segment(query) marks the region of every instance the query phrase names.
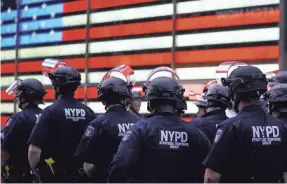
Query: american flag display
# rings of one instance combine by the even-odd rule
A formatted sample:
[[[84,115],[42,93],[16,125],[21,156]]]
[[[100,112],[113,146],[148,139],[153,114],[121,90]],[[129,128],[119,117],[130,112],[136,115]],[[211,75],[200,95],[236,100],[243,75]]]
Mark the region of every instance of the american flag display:
[[[279,33],[279,0],[177,0],[176,7],[175,34],[173,38],[173,4],[171,0],[89,0],[38,0],[1,0],[1,7],[1,121],[3,126],[8,118],[14,111],[13,97],[7,95],[4,90],[14,81],[16,72],[19,79],[34,77],[40,80],[46,85],[48,93],[45,98],[46,106],[52,103],[54,96],[50,81],[41,75],[41,64],[44,59],[49,58],[60,59],[79,70],[82,75],[82,86],[77,90],[76,97],[80,100],[87,98],[87,104],[98,114],[105,113],[102,104],[96,101],[97,93],[96,87],[106,72],[113,67],[124,64],[132,66],[135,74],[139,89],[153,68],[160,66],[174,66],[186,90],[185,94],[188,101],[188,108],[185,117],[193,117],[198,108],[193,104],[194,98],[187,95],[192,91],[199,94],[207,82],[214,79],[216,67],[223,61],[240,61],[255,65],[265,72],[277,70],[279,53],[278,45]],[[142,102],[141,113],[149,113],[146,109],[146,102]],[[172,51],[173,43],[175,43],[174,58]],[[85,83],[87,87],[86,92],[84,87]],[[19,8],[17,12],[17,2]]]

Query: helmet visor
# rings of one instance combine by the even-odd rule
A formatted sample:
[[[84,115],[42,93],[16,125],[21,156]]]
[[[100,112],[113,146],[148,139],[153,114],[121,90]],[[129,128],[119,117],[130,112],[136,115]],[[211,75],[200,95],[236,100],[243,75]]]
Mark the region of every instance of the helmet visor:
[[[222,78],[227,79],[229,75],[230,75],[232,71],[241,66],[248,66],[248,64],[240,62],[234,61],[232,62],[226,62],[222,63],[217,67],[216,72],[216,81],[220,84],[222,85]]]
[[[17,90],[20,85],[21,87],[22,82],[23,81],[19,79],[17,80],[16,80],[5,90],[8,95],[18,96],[17,95]]]
[[[50,58],[46,59],[42,62],[42,72],[44,76],[48,77],[50,73],[51,73],[57,69],[58,68],[64,66],[68,66],[68,64],[62,61],[55,59],[48,59]]]
[[[101,81],[101,83],[106,80],[113,77],[121,79],[126,82],[130,84],[134,85],[136,82],[133,69],[130,66],[126,65],[121,65],[116,67],[115,67],[105,74]]]
[[[151,71],[151,73],[149,74],[145,83],[145,86],[148,86],[150,82],[157,78],[164,77],[172,78],[173,79],[179,82],[179,78],[175,71],[172,69],[168,67],[158,67]]]

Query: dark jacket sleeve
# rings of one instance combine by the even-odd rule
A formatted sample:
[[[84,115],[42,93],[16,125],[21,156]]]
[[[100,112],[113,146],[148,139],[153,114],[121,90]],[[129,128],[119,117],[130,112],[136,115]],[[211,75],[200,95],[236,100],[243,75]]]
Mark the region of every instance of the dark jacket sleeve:
[[[20,119],[18,116],[14,115],[15,116],[10,117],[7,122],[2,134],[1,139],[1,148],[4,148],[8,150],[8,152],[10,148],[16,145],[18,134],[21,128],[19,123]]]
[[[43,110],[41,114],[38,118],[35,125],[33,130],[30,136],[28,143],[29,144],[36,146],[41,149],[44,147],[49,143],[50,139],[53,135],[52,129],[52,125],[53,121],[51,119],[52,115],[50,110],[51,109],[47,108]]]
[[[97,158],[101,157],[100,156],[99,154],[103,151],[101,151],[101,142],[100,138],[102,137],[104,133],[104,129],[101,122],[96,120],[95,120],[90,123],[89,124],[82,138],[75,154],[75,156],[79,157],[82,160],[87,163],[93,164],[97,165]]]
[[[108,182],[116,182],[118,183],[123,182],[127,182],[130,176],[134,166],[138,159],[138,156],[140,152],[141,146],[140,148],[142,136],[143,123],[139,122],[132,127],[127,131],[123,137],[118,149],[118,150],[113,159],[113,160],[110,165],[109,172]]]
[[[287,173],[287,121],[283,122],[286,124],[283,124],[284,128],[284,135],[283,133],[284,137],[284,145],[285,143],[284,149],[285,147],[283,154],[284,156],[285,154],[285,159],[284,164],[285,168],[284,166],[283,171],[285,173]]]
[[[235,140],[234,134],[236,127],[232,124],[228,125],[230,126],[223,128],[225,129],[219,128],[217,131],[212,148],[207,157],[204,161],[203,163],[206,167],[211,169],[219,173],[221,173],[225,170],[228,165],[229,156],[232,154],[232,150],[234,150],[234,146],[236,145]]]

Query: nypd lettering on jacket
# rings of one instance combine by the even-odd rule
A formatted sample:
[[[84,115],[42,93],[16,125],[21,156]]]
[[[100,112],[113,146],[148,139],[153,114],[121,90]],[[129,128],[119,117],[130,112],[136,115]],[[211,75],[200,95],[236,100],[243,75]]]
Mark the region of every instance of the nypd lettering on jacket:
[[[189,145],[189,143],[187,143],[188,139],[188,136],[186,132],[172,131],[165,131],[161,130],[161,136],[159,144],[162,145],[167,145],[172,149],[177,149],[181,146],[185,146],[188,147]]]
[[[252,130],[253,134],[252,142],[261,142],[263,146],[264,145],[269,145],[273,143],[274,142],[280,142],[281,140],[280,132],[278,126],[252,126]]]
[[[118,136],[123,136],[128,129],[134,125],[134,123],[121,123],[123,124],[118,124],[118,127],[119,131]]]
[[[86,113],[84,109],[70,108],[65,108],[64,111],[65,109],[65,113],[66,119],[72,119],[74,121],[85,120],[85,117]]]

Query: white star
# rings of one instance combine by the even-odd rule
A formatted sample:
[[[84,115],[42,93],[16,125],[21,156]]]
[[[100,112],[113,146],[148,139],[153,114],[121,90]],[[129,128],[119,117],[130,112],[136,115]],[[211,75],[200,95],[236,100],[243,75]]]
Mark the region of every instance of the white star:
[[[27,5],[24,7],[24,11],[27,11],[29,7]]]
[[[55,16],[55,12],[52,12],[51,14],[51,18],[54,18]]]
[[[54,33],[55,33],[53,29],[50,31],[51,36],[52,35],[54,35]]]
[[[33,37],[36,36],[36,32],[34,31],[32,34]]]
[[[7,11],[7,13],[11,13],[11,8],[9,7]]]
[[[15,34],[14,37],[15,40],[17,38],[17,34]]]
[[[33,20],[37,20],[37,15],[33,15]]]
[[[28,28],[28,24],[23,24],[23,30],[25,30],[25,32]]]
[[[41,22],[41,26],[43,29],[46,25],[46,23],[45,22]]]
[[[43,3],[42,6],[43,9],[47,7],[46,3]]]

